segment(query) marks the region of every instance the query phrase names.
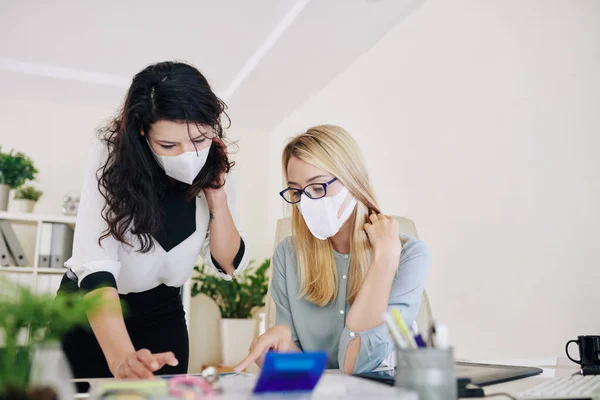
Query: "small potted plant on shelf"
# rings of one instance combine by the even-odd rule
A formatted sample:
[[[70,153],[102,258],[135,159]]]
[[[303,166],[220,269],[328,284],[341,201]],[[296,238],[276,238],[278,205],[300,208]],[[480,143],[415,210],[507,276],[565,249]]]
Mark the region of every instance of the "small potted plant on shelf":
[[[253,317],[253,310],[265,306],[265,298],[268,288],[268,280],[267,271],[270,265],[270,259],[266,259],[261,265],[255,268],[252,260],[248,267],[234,279],[229,281],[217,276],[205,265],[194,267],[197,274],[193,277],[192,296],[203,294],[214,300],[221,312],[221,341],[223,364],[230,366],[236,365],[246,356],[248,349],[257,333],[258,320]]]
[[[33,210],[36,203],[40,198],[44,192],[38,190],[32,186],[24,186],[17,189],[15,193],[14,199],[18,206],[18,211],[25,213],[31,213]]]
[[[15,189],[20,187],[28,180],[33,180],[38,172],[34,165],[33,161],[23,153],[12,150],[4,153],[0,147],[0,211],[6,211],[8,206],[9,193],[11,189]]]
[[[60,339],[72,328],[78,326],[87,326],[87,313],[96,310],[102,303],[100,296],[94,294],[86,296],[82,293],[62,294],[55,297],[49,294],[35,294],[29,289],[18,285],[0,276],[0,400],[9,399],[42,400],[74,398],[74,390],[70,369],[59,343]]]

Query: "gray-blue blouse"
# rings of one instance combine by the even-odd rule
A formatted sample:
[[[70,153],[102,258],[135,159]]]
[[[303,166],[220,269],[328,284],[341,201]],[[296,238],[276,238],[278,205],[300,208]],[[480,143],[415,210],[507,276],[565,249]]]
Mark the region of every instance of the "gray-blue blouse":
[[[328,355],[328,368],[336,369],[344,365],[344,357],[349,343],[357,337],[361,338],[360,350],[355,364],[354,373],[368,372],[377,368],[395,349],[385,324],[360,332],[351,332],[345,325],[346,316],[351,306],[346,300],[350,255],[334,252],[339,286],[337,299],[322,308],[299,296],[300,290],[297,271],[297,260],[292,238],[287,236],[277,247],[273,257],[273,276],[271,286],[271,293],[276,306],[276,323],[290,326],[295,344],[304,351],[326,351]],[[409,326],[413,323],[419,309],[424,284],[431,262],[429,250],[423,242],[414,238],[401,234],[404,245],[402,249],[399,266],[391,289],[388,308],[398,308]]]

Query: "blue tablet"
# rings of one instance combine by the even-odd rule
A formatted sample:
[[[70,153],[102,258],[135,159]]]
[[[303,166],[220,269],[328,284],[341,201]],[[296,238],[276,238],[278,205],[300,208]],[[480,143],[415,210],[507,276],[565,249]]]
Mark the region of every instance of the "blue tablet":
[[[317,384],[326,366],[327,360],[327,354],[324,352],[314,352],[280,353],[270,352],[266,354],[261,373],[254,389],[254,393],[279,392],[293,392],[312,391]]]

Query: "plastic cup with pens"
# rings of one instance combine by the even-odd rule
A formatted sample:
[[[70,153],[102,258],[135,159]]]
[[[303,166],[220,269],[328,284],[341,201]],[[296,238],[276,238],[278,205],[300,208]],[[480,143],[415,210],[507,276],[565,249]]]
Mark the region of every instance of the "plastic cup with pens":
[[[457,396],[457,388],[453,350],[449,345],[447,326],[434,323],[429,330],[428,346],[415,328],[409,329],[400,312],[393,308],[391,313],[384,313],[383,317],[395,344],[397,361],[396,374],[396,386],[418,392],[420,400],[454,400]]]

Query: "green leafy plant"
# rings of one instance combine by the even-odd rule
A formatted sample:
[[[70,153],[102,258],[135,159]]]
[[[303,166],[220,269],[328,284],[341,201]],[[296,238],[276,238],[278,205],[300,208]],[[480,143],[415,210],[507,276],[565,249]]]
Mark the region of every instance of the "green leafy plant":
[[[241,273],[237,277],[230,281],[225,280],[217,276],[205,265],[194,267],[197,274],[193,278],[192,297],[202,293],[213,299],[216,303],[220,310],[222,318],[239,318],[246,319],[252,317],[252,310],[257,307],[261,307],[265,305],[265,298],[268,288],[268,277],[266,273],[270,265],[270,259],[266,259],[258,268],[253,268],[253,262]]]
[[[15,200],[31,200],[37,202],[43,194],[43,192],[38,190],[32,186],[25,186],[17,189],[14,196]]]
[[[38,172],[34,165],[33,161],[23,153],[12,150],[4,153],[0,147],[0,184],[5,184],[15,189],[21,186],[28,180],[33,180]]]
[[[19,286],[5,279],[0,279],[0,335],[4,342],[4,346],[0,348],[0,396],[3,392],[18,389],[25,389],[28,385],[33,351],[37,345],[60,340],[73,327],[87,325],[87,312],[92,312],[102,304],[101,294],[92,294],[84,297],[83,293],[62,294],[55,297],[49,294],[34,294],[30,289]],[[25,343],[20,342],[18,337],[26,337]]]

